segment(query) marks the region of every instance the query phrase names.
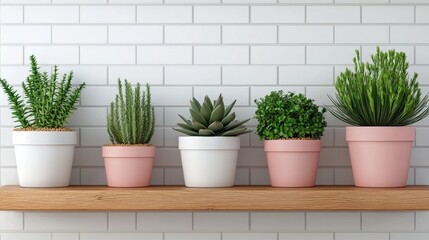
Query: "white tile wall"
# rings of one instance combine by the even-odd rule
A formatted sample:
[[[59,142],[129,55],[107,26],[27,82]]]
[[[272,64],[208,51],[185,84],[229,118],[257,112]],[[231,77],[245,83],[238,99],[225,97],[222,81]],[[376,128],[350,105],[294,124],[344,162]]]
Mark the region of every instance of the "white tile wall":
[[[333,82],[338,73],[351,65],[356,49],[362,50],[362,58],[367,61],[378,45],[385,50],[392,48],[406,52],[411,64],[410,70],[418,72],[420,82],[426,93],[429,85],[429,0],[79,0],[0,0],[0,76],[19,86],[28,74],[28,57],[35,53],[43,70],[49,72],[53,64],[59,64],[61,74],[74,70],[75,83],[87,83],[77,110],[68,123],[80,133],[80,144],[76,150],[72,180],[72,184],[105,185],[106,181],[100,145],[108,142],[105,126],[107,107],[115,95],[117,78],[128,79],[133,85],[138,82],[151,84],[156,116],[156,132],[152,141],[158,145],[152,184],[183,185],[183,175],[177,141],[179,134],[171,129],[179,120],[177,114],[189,115],[187,107],[192,96],[201,99],[207,94],[214,99],[222,92],[227,103],[237,99],[236,113],[239,119],[253,118],[255,107],[254,100],[274,90],[295,91],[314,98],[319,105],[331,105],[325,94],[334,94]],[[175,240],[187,239],[216,240],[226,239],[329,240],[420,240],[429,238],[429,218],[427,212],[382,213],[376,212],[155,212],[100,212],[90,213],[0,212],[0,240],[6,240],[158,239]],[[344,135],[344,125],[327,113],[328,127],[325,132],[317,185],[336,185],[353,184],[352,172]],[[269,177],[262,142],[253,134],[241,137],[242,148],[240,152],[235,184],[269,185]],[[17,184],[17,170],[11,140],[12,121],[4,94],[0,94],[0,185]],[[417,137],[408,180],[408,184],[429,184],[428,155],[429,140],[427,136],[428,119],[417,124]],[[246,124],[255,130],[257,123],[254,118]]]

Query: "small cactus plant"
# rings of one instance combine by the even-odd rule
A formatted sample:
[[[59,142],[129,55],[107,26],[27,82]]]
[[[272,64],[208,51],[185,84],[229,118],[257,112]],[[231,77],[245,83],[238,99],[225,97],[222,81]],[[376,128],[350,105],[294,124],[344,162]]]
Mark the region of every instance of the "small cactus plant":
[[[179,114],[179,117],[186,123],[180,123],[176,124],[181,128],[172,128],[177,131],[192,136],[236,136],[250,132],[252,132],[242,125],[251,119],[247,119],[242,121],[235,120],[236,116],[234,112],[230,113],[236,101],[236,100],[227,107],[225,108],[222,95],[219,95],[218,99],[212,103],[209,97],[205,95],[204,101],[202,105],[194,98],[190,101],[191,107],[189,110],[191,115],[191,120],[187,119]]]
[[[122,83],[120,79],[118,79],[118,89],[119,93],[116,96],[115,101],[111,103],[109,112],[107,116],[107,128],[110,140],[112,144],[122,144],[127,145],[144,144],[148,144],[152,137],[154,132],[154,109],[151,103],[151,96],[149,84],[146,84],[146,91],[140,91],[141,85],[138,83],[134,91],[130,83],[125,79],[125,91],[123,91]]]

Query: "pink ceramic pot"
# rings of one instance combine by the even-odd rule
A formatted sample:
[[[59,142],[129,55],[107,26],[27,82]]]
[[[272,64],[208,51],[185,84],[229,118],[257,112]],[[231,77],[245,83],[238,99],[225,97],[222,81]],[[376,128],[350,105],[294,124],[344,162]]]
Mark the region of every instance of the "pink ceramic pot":
[[[410,161],[413,144],[415,137],[415,127],[346,127],[346,138],[349,148],[355,185],[359,187],[402,187],[406,186],[407,182]]]
[[[117,146],[114,145],[110,146],[102,146],[102,155],[104,159],[106,172],[107,182],[109,187],[144,187],[150,185],[153,162],[155,155],[155,146]]]
[[[272,186],[277,187],[310,187],[315,185],[319,158],[321,147],[321,140],[266,140],[264,143],[264,147],[267,157],[269,171],[271,183]]]

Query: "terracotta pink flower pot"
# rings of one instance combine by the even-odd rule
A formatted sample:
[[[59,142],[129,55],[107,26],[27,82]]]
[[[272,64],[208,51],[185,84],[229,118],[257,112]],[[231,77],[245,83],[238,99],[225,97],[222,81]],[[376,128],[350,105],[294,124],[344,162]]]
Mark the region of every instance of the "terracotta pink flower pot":
[[[271,183],[272,186],[277,187],[310,187],[315,185],[319,158],[321,147],[321,140],[266,140],[264,143],[264,147],[267,157],[269,171]]]
[[[415,127],[346,127],[346,140],[348,142],[355,185],[359,187],[406,187],[410,161],[413,144],[415,137]]]
[[[155,155],[155,146],[118,146],[113,145],[111,146],[102,146],[102,155],[104,159],[106,172],[107,182],[109,187],[145,187],[150,185],[153,162]]]

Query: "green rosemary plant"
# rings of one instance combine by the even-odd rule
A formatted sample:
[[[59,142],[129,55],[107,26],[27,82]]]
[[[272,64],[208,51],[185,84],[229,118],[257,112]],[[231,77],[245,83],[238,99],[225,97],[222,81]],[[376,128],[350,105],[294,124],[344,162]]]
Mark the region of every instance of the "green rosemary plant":
[[[27,77],[26,81],[22,83],[23,95],[20,95],[17,90],[4,79],[0,79],[0,83],[7,96],[10,107],[12,111],[12,116],[17,124],[16,128],[27,129],[55,129],[62,128],[71,114],[75,110],[74,106],[79,99],[81,92],[85,85],[85,82],[73,89],[72,84],[73,72],[64,75],[61,81],[58,80],[58,67],[54,66],[53,72],[49,76],[47,72],[41,72],[35,57],[35,55],[30,56],[31,70],[31,74]]]
[[[118,93],[116,96],[115,101],[111,103],[109,112],[107,116],[107,128],[110,140],[112,144],[125,144],[129,145],[138,144],[148,144],[152,137],[154,132],[154,108],[151,103],[151,93],[149,84],[146,84],[146,92],[141,90],[141,86],[139,82],[134,90],[130,83],[125,79],[125,90],[123,87],[121,80],[118,79]]]
[[[314,102],[314,100],[306,98],[303,94],[288,93],[286,94],[282,90],[272,92],[261,99],[254,101],[257,105],[256,116],[254,117],[258,120],[257,133],[261,140],[295,139],[320,139],[323,135],[324,129],[327,125],[324,115],[326,109],[324,108],[320,109]]]
[[[392,50],[384,52],[377,48],[376,53],[371,56],[372,62],[363,63],[360,59],[360,55],[358,49],[354,60],[354,71],[347,69],[337,77],[336,84],[335,83],[336,93],[335,97],[329,96],[335,107],[330,107],[329,110],[335,117],[349,124],[359,126],[403,126],[412,124],[421,120],[429,115],[429,109],[427,106],[429,99],[428,95],[423,97],[417,80],[418,74],[410,76],[408,72],[409,63],[407,62],[405,53]]]

